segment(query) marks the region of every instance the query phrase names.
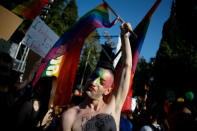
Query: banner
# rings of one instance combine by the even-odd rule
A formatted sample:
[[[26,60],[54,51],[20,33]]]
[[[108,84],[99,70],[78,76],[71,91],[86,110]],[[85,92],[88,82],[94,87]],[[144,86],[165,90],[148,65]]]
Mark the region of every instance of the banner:
[[[63,59],[63,56],[59,56],[61,57],[58,57],[54,59],[50,60],[50,61],[45,69],[45,70],[42,75],[41,77],[52,77],[53,76],[58,77],[62,63]]]
[[[49,51],[53,46],[59,38],[43,21],[38,17],[36,17],[36,18],[31,25],[28,30],[25,36],[22,41],[22,43],[23,43],[29,47],[32,50],[36,53],[40,55],[40,56],[44,58]]]

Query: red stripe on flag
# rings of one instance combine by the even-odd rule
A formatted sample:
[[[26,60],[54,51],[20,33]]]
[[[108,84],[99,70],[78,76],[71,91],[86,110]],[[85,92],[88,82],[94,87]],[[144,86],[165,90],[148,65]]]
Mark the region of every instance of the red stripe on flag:
[[[60,68],[60,73],[58,77],[58,85],[57,87],[55,96],[54,101],[54,105],[59,105],[61,106],[69,103],[71,99],[71,96],[76,72],[80,56],[83,44],[83,43],[84,42],[80,43],[71,50],[66,54],[64,56],[61,69]]]

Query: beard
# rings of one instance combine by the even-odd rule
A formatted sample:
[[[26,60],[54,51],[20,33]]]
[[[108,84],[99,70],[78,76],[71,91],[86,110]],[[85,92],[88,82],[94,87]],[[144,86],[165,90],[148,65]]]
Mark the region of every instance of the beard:
[[[87,90],[86,92],[85,90],[85,94],[87,98],[88,97],[93,100],[98,100],[102,98],[103,98],[103,94],[99,93],[96,93],[92,91]]]

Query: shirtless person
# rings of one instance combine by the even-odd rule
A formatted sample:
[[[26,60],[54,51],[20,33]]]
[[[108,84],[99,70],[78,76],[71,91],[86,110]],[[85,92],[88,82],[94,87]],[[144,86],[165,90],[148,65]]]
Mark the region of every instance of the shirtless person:
[[[121,71],[117,85],[115,89],[111,93],[112,87],[111,87],[114,79],[114,75],[112,71],[108,68],[102,67],[102,65],[97,67],[88,80],[85,89],[86,97],[84,101],[80,105],[72,107],[64,112],[62,116],[62,125],[64,131],[119,131],[119,127],[121,110],[127,95],[129,88],[131,74],[132,62],[132,56],[129,38],[128,36],[129,34],[128,28],[131,30],[131,26],[129,23],[125,23],[120,26],[121,31],[122,51],[122,66]],[[104,96],[110,94],[109,102],[104,101]]]

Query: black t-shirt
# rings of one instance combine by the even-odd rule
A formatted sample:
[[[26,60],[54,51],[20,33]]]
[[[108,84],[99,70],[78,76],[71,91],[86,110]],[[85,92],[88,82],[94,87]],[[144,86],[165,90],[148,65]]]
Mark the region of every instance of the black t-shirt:
[[[88,120],[86,124],[82,127],[83,131],[117,131],[116,126],[115,120],[114,120],[113,116],[106,114],[99,114],[93,117],[89,120]]]

